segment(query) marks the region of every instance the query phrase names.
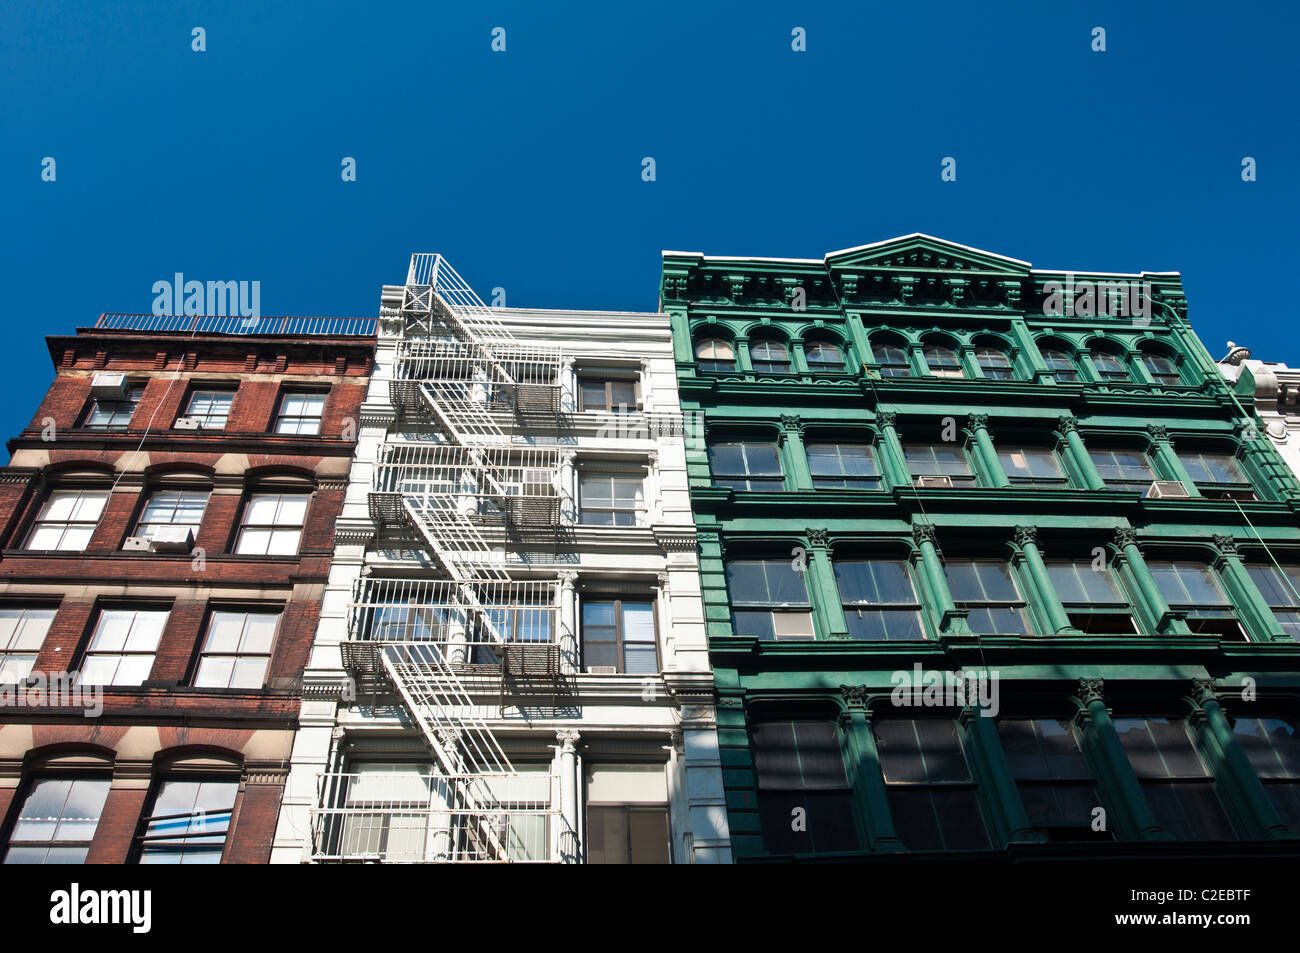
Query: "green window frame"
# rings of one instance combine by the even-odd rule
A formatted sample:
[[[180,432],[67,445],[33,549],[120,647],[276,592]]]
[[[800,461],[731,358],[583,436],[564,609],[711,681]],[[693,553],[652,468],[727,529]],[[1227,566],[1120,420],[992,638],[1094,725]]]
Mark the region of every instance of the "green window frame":
[[[809,597],[805,571],[797,570],[789,558],[730,560],[724,565],[732,613],[732,626],[736,635],[776,641],[807,641],[815,638],[812,605]]]

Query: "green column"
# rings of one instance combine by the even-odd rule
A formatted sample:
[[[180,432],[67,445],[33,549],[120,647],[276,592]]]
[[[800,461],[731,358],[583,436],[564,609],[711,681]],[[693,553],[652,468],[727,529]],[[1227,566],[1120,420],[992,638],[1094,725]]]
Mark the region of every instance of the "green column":
[[[1172,836],[1158,825],[1113,725],[1102,695],[1102,679],[1080,679],[1079,687],[1081,709],[1076,720],[1082,732],[1084,748],[1092,759],[1103,795],[1109,803],[1105,807],[1120,810],[1122,817],[1130,823],[1138,840],[1172,840]],[[1107,825],[1114,829],[1114,818],[1107,817]]]
[[[1081,630],[1072,625],[1051,581],[1037,541],[1037,528],[1030,526],[1016,526],[1015,539],[1024,558],[1023,566],[1031,577],[1038,594],[1042,609],[1054,635],[1082,635]]]
[[[871,722],[871,713],[867,705],[867,689],[863,686],[841,686],[845,706],[839,718],[846,768],[858,810],[858,820],[862,842],[870,851],[895,852],[906,849],[895,831]]]
[[[1173,614],[1143,557],[1139,547],[1136,532],[1130,528],[1119,528],[1114,535],[1114,546],[1123,554],[1130,577],[1144,606],[1158,633],[1163,635],[1190,634],[1190,630],[1185,621]]]
[[[1168,479],[1176,480],[1184,484],[1192,497],[1200,498],[1202,495],[1188,472],[1177,455],[1164,426],[1156,425],[1148,425],[1147,430],[1151,440],[1150,453],[1156,461],[1157,472],[1167,475]]]
[[[1078,431],[1078,419],[1069,415],[1058,418],[1058,430],[1076,470],[1081,474],[1087,489],[1105,489],[1105,483],[1090,456]]]
[[[1019,317],[1011,319],[1011,329],[1017,348],[1023,356],[1022,367],[1028,370],[1028,380],[1041,383],[1044,379],[1052,377],[1045,364],[1038,349],[1037,344],[1024,319]]]
[[[961,710],[959,719],[964,728],[971,752],[973,765],[984,785],[993,795],[995,803],[993,813],[999,835],[1007,841],[1038,842],[1045,840],[1032,826],[1006,760],[1000,739],[997,734],[993,716],[969,705]]]
[[[871,359],[867,338],[860,314],[856,312],[847,312],[845,320],[845,327],[858,363],[855,367],[850,365],[849,369],[858,374],[862,374],[862,365]]]
[[[1232,537],[1224,535],[1214,535],[1213,540],[1219,553],[1215,567],[1226,586],[1228,594],[1250,633],[1261,641],[1292,641],[1281,627],[1266,600],[1250,576],[1237,550],[1235,541]]]
[[[749,346],[749,341],[747,337],[737,337],[735,341],[736,351],[736,366],[738,372],[747,373],[751,373],[753,369],[750,357]]]
[[[1252,834],[1268,839],[1285,839],[1291,835],[1276,810],[1248,757],[1237,740],[1209,679],[1193,680],[1191,701],[1193,708],[1189,719],[1208,748],[1216,767],[1215,774],[1217,782],[1226,786],[1259,829]]]
[[[807,536],[810,544],[808,565],[809,575],[808,584],[815,611],[822,624],[823,631],[830,639],[847,639],[849,634],[847,622],[834,577],[833,566],[830,555],[826,530],[808,529]]]
[[[789,490],[813,490],[813,481],[802,436],[802,425],[797,415],[781,414],[782,448],[785,459],[786,472],[789,478]]]
[[[967,421],[981,470],[987,485],[1005,488],[1012,485],[1004,470],[998,457],[988,430],[989,415],[985,414],[971,414]]]
[[[695,360],[687,313],[678,311],[669,311],[675,360],[679,363],[693,363]]]
[[[881,436],[881,467],[886,478],[892,486],[908,486],[912,483],[900,437],[896,429],[897,413],[893,411],[881,410],[876,414]]]
[[[936,619],[936,627],[941,635],[972,635],[964,610],[957,610],[948,585],[946,575],[936,547],[934,525],[926,523],[915,523],[912,528],[914,540],[920,553],[919,569],[924,573],[926,586],[932,601],[930,608]]]

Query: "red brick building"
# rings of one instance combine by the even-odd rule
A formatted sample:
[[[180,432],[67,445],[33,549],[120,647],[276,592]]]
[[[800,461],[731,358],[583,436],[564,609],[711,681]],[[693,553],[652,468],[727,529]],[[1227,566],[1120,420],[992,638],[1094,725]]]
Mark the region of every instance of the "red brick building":
[[[8,443],[12,461],[0,471],[0,855],[5,863],[262,863],[268,858],[299,709],[300,678],[312,643],[375,345],[372,319],[201,318],[104,315],[93,328],[47,339],[56,375],[27,428]]]

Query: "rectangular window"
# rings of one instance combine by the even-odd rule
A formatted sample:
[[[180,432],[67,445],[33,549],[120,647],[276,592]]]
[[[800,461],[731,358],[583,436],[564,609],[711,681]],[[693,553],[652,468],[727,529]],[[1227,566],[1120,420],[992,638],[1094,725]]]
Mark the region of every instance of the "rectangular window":
[[[95,631],[86,653],[80,678],[81,683],[115,686],[140,685],[149,677],[158,644],[169,613],[163,610],[105,609],[100,612]]]
[[[1256,499],[1250,482],[1236,456],[1229,453],[1179,450],[1177,456],[1202,494],[1208,498]]]
[[[22,806],[9,841],[9,848],[4,860],[4,864],[83,864],[97,828],[111,783],[107,778],[45,778],[33,780]]]
[[[186,411],[183,416],[198,420],[202,429],[225,429],[235,391],[226,389],[205,389],[193,391],[190,396]]]
[[[1214,790],[1214,780],[1202,761],[1182,720],[1156,717],[1152,718],[1115,718],[1113,723],[1158,824],[1180,840],[1212,840],[1235,839],[1235,834]]]
[[[594,864],[665,864],[670,862],[667,780],[663,763],[650,764],[588,764],[585,771],[586,813],[586,862]]]
[[[1019,485],[1069,487],[1069,482],[1056,452],[1050,448],[1021,446],[1013,448],[999,447],[998,456],[1005,473],[1012,484]]]
[[[109,490],[55,490],[50,492],[32,528],[25,548],[29,550],[58,551],[84,551],[94,532],[109,496]]]
[[[0,685],[16,684],[29,677],[55,614],[56,609],[10,606],[2,606],[0,610]]]
[[[836,725],[828,721],[780,721],[755,724],[752,734],[752,750],[757,781],[760,822],[765,845],[770,854],[785,854],[856,850],[860,846],[853,814],[853,796],[846,773]],[[795,829],[792,819],[800,815],[804,820],[803,829]]]
[[[1234,735],[1244,750],[1282,820],[1292,827],[1293,831],[1300,832],[1300,732],[1295,721],[1276,717],[1238,718],[1233,721]]]
[[[554,629],[555,607],[545,593],[538,592],[524,592],[513,596],[508,604],[492,600],[484,600],[487,604],[485,616],[495,633],[489,632],[487,624],[481,624],[475,639],[473,662],[481,664],[500,664],[503,660],[497,642],[549,644],[554,641]],[[450,612],[439,610],[437,621],[429,620],[424,624],[440,633],[437,638],[443,638],[448,625]]]
[[[281,399],[279,411],[275,425],[275,433],[297,435],[319,435],[322,417],[327,395],[319,392],[286,392]]]
[[[914,482],[923,477],[949,476],[954,487],[975,487],[976,481],[964,449],[956,444],[904,444],[904,451],[910,473]]]
[[[1041,718],[1020,720],[998,720],[997,727],[1008,765],[1032,825],[1050,841],[1112,840],[1110,830],[1096,831],[1092,830],[1093,810],[1101,805],[1094,775],[1083,754],[1073,726],[1068,719]]]
[[[161,527],[188,527],[196,538],[209,496],[207,491],[158,490],[151,495],[145,506],[133,535],[151,539]]]
[[[874,730],[891,813],[895,827],[904,844],[911,850],[965,850],[987,848],[988,838],[979,808],[976,788],[965,757],[956,724],[951,719],[930,718],[926,719],[884,719],[875,723]]]
[[[126,430],[144,392],[144,384],[129,384],[127,399],[121,400],[97,398],[92,400],[89,412],[83,424],[83,429],[110,432],[120,432]]]
[[[621,526],[638,526],[644,523],[643,479],[639,476],[604,473],[582,473],[579,480],[580,522],[585,525]]]
[[[856,639],[915,640],[925,638],[920,615],[920,603],[912,583],[907,564],[896,560],[837,561],[834,565],[834,573],[851,637]]]
[[[659,671],[653,601],[600,600],[583,598],[582,633],[584,666],[588,672],[597,667],[613,668],[616,672],[630,674],[654,674]]]
[[[781,559],[729,561],[726,565],[727,584],[732,606],[732,623],[735,634],[766,640],[811,640],[815,638],[811,608],[804,574],[793,567],[791,559]]]
[[[1270,563],[1252,563],[1246,565],[1247,571],[1272,611],[1282,630],[1294,640],[1300,640],[1300,567],[1292,565],[1276,566]]]
[[[252,494],[247,502],[235,549],[236,554],[265,555],[291,555],[297,553],[309,501],[309,494],[270,494]]]
[[[1001,562],[964,560],[947,560],[945,570],[951,595],[958,608],[967,610],[970,627],[974,633],[982,635],[1005,634],[1028,634],[1024,609],[1025,603],[1017,588],[1009,565]]]
[[[1107,488],[1121,490],[1136,490],[1145,493],[1158,477],[1146,454],[1138,450],[1114,449],[1089,449],[1089,454]]]
[[[708,447],[710,464],[714,484],[738,489],[771,491],[784,489],[784,483],[778,451],[775,444],[743,442],[714,443]]]
[[[579,411],[602,411],[614,413],[631,413],[637,411],[637,383],[635,379],[579,377]]]
[[[806,452],[814,486],[821,488],[876,489],[881,488],[881,475],[874,448],[868,445],[824,443],[807,444]]]
[[[272,645],[280,618],[279,613],[263,613],[220,610],[212,612],[194,684],[198,687],[261,689],[265,683]]]
[[[219,864],[221,859],[239,785],[237,781],[165,779],[160,783],[150,816],[144,818],[145,831],[139,842],[139,864]]]
[[[1158,587],[1171,609],[1185,613],[1187,623],[1193,633],[1210,635],[1235,640],[1244,640],[1245,636],[1231,601],[1224,592],[1213,569],[1205,563],[1148,560],[1148,565]]]
[[[1133,634],[1137,632],[1130,605],[1110,564],[1106,562],[1055,560],[1046,562],[1049,578],[1070,619],[1071,624],[1087,634]]]

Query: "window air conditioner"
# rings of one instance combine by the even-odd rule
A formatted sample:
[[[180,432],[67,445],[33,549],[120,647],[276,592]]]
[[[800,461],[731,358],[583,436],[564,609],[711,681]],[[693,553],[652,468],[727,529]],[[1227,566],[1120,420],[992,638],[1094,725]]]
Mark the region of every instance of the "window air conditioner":
[[[1190,494],[1184,484],[1178,481],[1158,481],[1153,482],[1148,490],[1146,497],[1154,499],[1190,499]]]
[[[587,669],[588,674],[607,675],[617,674],[617,667],[615,666],[603,665],[605,666],[589,666]]]
[[[91,394],[95,399],[124,400],[128,397],[129,387],[124,374],[104,373],[99,373],[92,376],[91,387]]]
[[[153,549],[157,552],[178,552],[189,553],[193,547],[193,532],[189,526],[167,526],[158,528],[152,539]]]
[[[150,540],[144,537],[128,536],[122,546],[122,551],[148,551],[150,548]]]
[[[183,430],[197,430],[201,428],[201,420],[193,417],[179,417],[174,424],[174,429]]]
[[[953,488],[952,478],[948,475],[927,475],[925,476],[917,476],[915,486],[919,488]]]

